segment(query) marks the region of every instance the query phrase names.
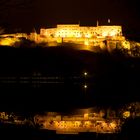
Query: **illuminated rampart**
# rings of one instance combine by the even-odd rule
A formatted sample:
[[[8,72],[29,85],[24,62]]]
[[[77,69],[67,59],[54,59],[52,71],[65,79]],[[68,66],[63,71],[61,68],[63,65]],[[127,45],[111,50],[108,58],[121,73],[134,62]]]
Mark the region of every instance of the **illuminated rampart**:
[[[91,26],[91,27],[84,26],[80,26],[77,24],[73,25],[67,24],[69,25],[57,25],[57,28],[42,29],[40,30],[40,34],[41,36],[52,37],[64,37],[62,38],[69,37],[80,38],[84,37],[87,38],[98,37],[115,36],[121,36],[122,34],[122,27],[120,26],[99,26],[95,27]]]
[[[92,26],[88,27],[89,26],[81,26],[78,24],[64,24],[60,25],[56,25],[58,26],[55,28],[40,29],[40,35],[35,32],[33,32],[28,35],[26,33],[6,34],[0,35],[0,45],[3,46],[9,46],[18,47],[22,44],[23,44],[25,40],[21,40],[24,38],[32,42],[32,46],[42,45],[47,46],[58,46],[63,44],[61,43],[66,43],[62,45],[64,45],[72,43],[74,43],[76,47],[76,49],[80,49],[94,51],[96,52],[96,46],[100,48],[102,50],[107,50],[110,52],[115,49],[118,48],[123,48],[128,50],[132,49],[130,47],[130,42],[126,40],[124,36],[122,34],[122,26],[118,26],[114,25],[113,26],[109,25],[101,26],[95,26],[97,27]],[[82,46],[76,46],[76,44],[80,45]]]

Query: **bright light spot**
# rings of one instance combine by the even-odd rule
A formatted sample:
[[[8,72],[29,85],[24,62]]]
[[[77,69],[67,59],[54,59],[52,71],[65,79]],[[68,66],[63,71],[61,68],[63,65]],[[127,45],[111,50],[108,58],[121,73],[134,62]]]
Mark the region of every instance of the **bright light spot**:
[[[111,128],[115,129],[116,127],[116,123],[115,122],[111,122],[110,124]]]
[[[108,23],[110,23],[110,19],[108,19]]]
[[[84,115],[84,119],[88,119],[89,116],[88,113],[85,113]]]
[[[84,72],[84,75],[87,76],[89,74],[86,72]]]
[[[115,31],[111,31],[110,34],[110,36],[115,36],[116,34],[116,32]]]
[[[88,46],[89,45],[89,41],[87,40],[83,43]]]
[[[7,46],[13,46],[16,41],[20,41],[18,39],[14,38],[4,38],[0,40],[0,45]]]
[[[87,85],[84,85],[84,88],[87,89]]]
[[[83,36],[79,33],[78,33],[76,37],[80,37],[79,38]]]
[[[122,46],[126,49],[130,50],[130,42],[128,41],[123,41],[122,44]]]
[[[130,117],[130,111],[125,111],[123,114],[123,118],[127,118]]]
[[[89,34],[85,34],[85,36],[86,38],[90,38],[91,36],[91,34],[87,33]]]
[[[91,122],[89,121],[85,121],[85,125],[86,125],[90,126],[91,124]]]
[[[57,41],[57,43],[62,43],[62,38],[58,38]]]
[[[106,32],[105,30],[102,34],[103,37],[106,37],[108,34],[107,30]]]
[[[103,127],[108,127],[106,122],[102,121],[104,122],[101,123]]]

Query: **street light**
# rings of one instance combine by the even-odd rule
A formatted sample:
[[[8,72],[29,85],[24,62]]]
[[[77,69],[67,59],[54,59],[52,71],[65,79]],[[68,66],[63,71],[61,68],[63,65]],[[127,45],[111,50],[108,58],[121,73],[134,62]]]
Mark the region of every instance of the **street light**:
[[[84,72],[84,76],[87,76],[89,74],[86,72]]]

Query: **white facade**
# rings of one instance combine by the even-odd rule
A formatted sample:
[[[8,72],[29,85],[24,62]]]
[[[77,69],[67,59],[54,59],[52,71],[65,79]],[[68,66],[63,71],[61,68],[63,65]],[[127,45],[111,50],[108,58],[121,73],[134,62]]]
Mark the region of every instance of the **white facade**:
[[[95,27],[93,26],[89,27],[85,26],[79,26],[79,24],[67,24],[65,25],[57,25],[57,28],[41,29],[40,31],[40,35],[46,37],[63,37],[63,38],[67,37],[80,38],[84,38],[82,37],[86,38],[99,37],[99,36],[103,37],[110,36],[121,36],[122,34],[122,27],[120,26],[99,26]]]

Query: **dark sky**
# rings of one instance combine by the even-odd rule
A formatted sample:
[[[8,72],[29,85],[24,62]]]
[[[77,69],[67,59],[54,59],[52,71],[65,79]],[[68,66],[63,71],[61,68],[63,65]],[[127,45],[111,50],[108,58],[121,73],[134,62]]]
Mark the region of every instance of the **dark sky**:
[[[140,31],[140,27],[138,28],[140,24],[140,20],[139,7],[138,1],[134,0],[128,1],[130,0],[49,0],[0,0],[0,25],[3,26],[11,28],[20,28],[25,31],[31,30],[34,28],[46,27],[49,26],[54,25],[58,23],[78,23],[79,20],[81,24],[90,25],[96,25],[96,20],[98,19],[100,24],[105,24],[107,23],[107,19],[110,18],[113,25],[114,24],[119,24],[123,25],[124,28],[135,29],[139,29]]]

